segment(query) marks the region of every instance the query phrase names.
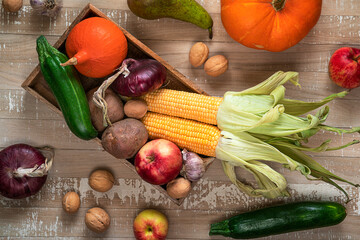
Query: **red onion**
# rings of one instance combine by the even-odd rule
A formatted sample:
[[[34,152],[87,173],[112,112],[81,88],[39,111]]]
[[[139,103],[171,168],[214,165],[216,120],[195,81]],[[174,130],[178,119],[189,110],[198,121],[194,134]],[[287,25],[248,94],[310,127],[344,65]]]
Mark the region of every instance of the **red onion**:
[[[44,157],[40,151],[33,147],[25,144],[15,144],[0,151],[0,194],[8,198],[18,199],[27,197],[36,194],[43,186],[47,178],[47,173],[52,164],[52,158],[49,160]]]
[[[104,126],[111,125],[108,118],[107,109],[107,104],[104,98],[106,89],[111,85],[112,89],[119,94],[123,96],[130,97],[137,97],[160,88],[165,81],[166,77],[166,70],[164,66],[156,60],[152,59],[143,59],[137,60],[130,58],[123,60],[122,64],[117,73],[107,79],[103,83],[94,94],[93,100],[96,105],[103,110],[104,120]]]
[[[121,67],[124,67],[124,72],[118,76],[111,86],[114,91],[123,96],[132,97],[137,97],[143,95],[147,93],[155,90],[162,86],[166,78],[166,70],[164,66],[157,61],[152,59],[145,59],[137,60],[129,58],[124,60]]]

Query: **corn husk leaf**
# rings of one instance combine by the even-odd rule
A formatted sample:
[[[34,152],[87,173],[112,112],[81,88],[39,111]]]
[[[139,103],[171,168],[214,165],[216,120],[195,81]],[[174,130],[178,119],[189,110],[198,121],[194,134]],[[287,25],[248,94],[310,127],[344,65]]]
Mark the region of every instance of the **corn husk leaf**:
[[[217,122],[220,129],[235,131],[247,131],[260,126],[265,123],[270,123],[276,121],[284,111],[284,107],[281,105],[277,105],[277,102],[283,98],[285,93],[285,88],[282,86],[278,86],[268,95],[247,95],[240,92],[227,92],[224,97],[224,99],[218,110],[217,117]]]
[[[347,91],[344,91],[339,93],[333,94],[327,97],[320,101],[316,102],[306,102],[299,100],[286,99],[282,99],[279,103],[284,105],[286,114],[292,114],[290,115],[299,116],[305,114],[322,106],[328,103],[336,98],[341,98],[345,97],[348,93]]]
[[[334,132],[340,134],[346,134],[351,133],[360,132],[360,127],[356,127],[349,129],[342,129],[338,128],[325,125],[321,124],[318,128],[323,130],[328,131]]]
[[[345,190],[338,185],[334,182],[331,180],[335,180],[347,183],[356,187],[359,187],[359,184],[356,184],[348,181],[332,173],[326,169],[309,156],[302,152],[296,149],[277,145],[276,148],[280,151],[293,159],[298,162],[303,164],[307,166],[311,171],[310,175],[314,177],[319,180],[321,180],[327,182],[331,184],[343,192],[346,196],[348,199],[348,195]]]
[[[319,152],[330,151],[339,150],[350,146],[356,144],[360,143],[360,141],[358,140],[354,140],[346,144],[335,147],[329,147],[330,143],[331,143],[331,139],[326,140],[317,147],[312,147],[304,146],[300,140],[283,137],[279,137],[275,138],[265,135],[257,134],[250,134],[261,140],[274,146],[285,146],[283,147],[293,148],[301,151],[314,152]]]
[[[287,195],[286,186],[287,186],[285,178],[266,164],[258,161],[259,160],[276,162],[291,170],[297,170],[306,175],[310,175],[310,170],[304,165],[292,160],[292,159],[279,151],[274,147],[256,138],[245,132],[233,133],[222,131],[220,139],[216,149],[216,157],[227,163],[223,163],[225,173],[227,174],[231,181],[241,189],[253,196],[260,196],[260,195],[271,198]],[[252,173],[257,181],[258,187],[257,189],[253,188],[237,179],[233,167],[241,167]]]
[[[250,196],[255,197],[267,196],[267,197],[271,198],[275,198],[281,196],[290,196],[286,189],[282,190],[279,189],[273,182],[269,181],[268,181],[266,176],[262,176],[265,178],[263,179],[258,179],[256,173],[259,173],[256,171],[252,171],[244,166],[244,169],[254,174],[254,176],[257,180],[258,184],[260,181],[260,188],[265,189],[267,189],[265,194],[260,191],[256,191],[253,187],[238,180],[235,171],[235,166],[226,161],[222,161],[222,165],[225,173],[229,178],[231,182],[244,192]],[[286,183],[285,179],[282,180]],[[259,175],[263,175],[260,172]]]
[[[298,72],[288,72],[278,71],[264,81],[251,88],[249,88],[243,91],[239,92],[241,94],[266,95],[270,94],[273,91],[279,86],[283,85],[284,84],[289,81],[295,85],[296,86],[300,86],[299,82],[298,84],[299,79]]]

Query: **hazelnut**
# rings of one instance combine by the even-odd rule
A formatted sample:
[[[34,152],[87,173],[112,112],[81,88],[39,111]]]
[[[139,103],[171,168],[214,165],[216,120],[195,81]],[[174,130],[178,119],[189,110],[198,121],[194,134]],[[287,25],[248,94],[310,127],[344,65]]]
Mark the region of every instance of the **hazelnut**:
[[[145,115],[148,110],[148,108],[146,102],[143,100],[130,100],[125,104],[124,109],[124,111],[126,116],[131,118],[140,119],[145,116]]]
[[[169,196],[176,199],[181,198],[183,198],[187,196],[191,189],[191,182],[188,180],[182,177],[180,177],[178,178],[173,180],[168,183],[166,187],[167,192]]]
[[[97,207],[95,207],[88,210],[85,216],[85,223],[88,228],[93,231],[97,233],[101,233],[106,231],[109,228],[110,224],[110,217],[106,211],[101,208]]]
[[[190,50],[189,55],[189,60],[191,64],[195,67],[198,67],[202,65],[206,60],[209,54],[209,50],[207,46],[207,45],[202,42],[198,42],[194,44]]]
[[[204,66],[204,69],[207,74],[211,76],[216,77],[222,74],[227,70],[228,66],[228,60],[222,55],[217,55],[212,57],[207,60]]]
[[[115,180],[112,174],[109,172],[105,170],[94,170],[96,171],[92,172],[89,178],[89,183],[90,187],[96,191],[101,192],[106,192],[110,190],[112,188],[115,181]]]
[[[80,206],[80,199],[79,195],[75,192],[67,192],[64,196],[62,202],[63,209],[68,213],[73,213],[77,212]]]

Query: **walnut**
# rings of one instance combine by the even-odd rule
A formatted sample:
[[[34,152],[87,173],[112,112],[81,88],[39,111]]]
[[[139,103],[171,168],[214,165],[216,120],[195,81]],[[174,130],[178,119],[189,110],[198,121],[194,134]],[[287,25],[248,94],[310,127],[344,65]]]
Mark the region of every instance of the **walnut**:
[[[228,60],[222,55],[217,55],[212,57],[207,60],[204,66],[204,69],[207,74],[211,76],[216,77],[224,73],[228,68]]]
[[[93,231],[97,233],[101,233],[106,231],[109,228],[110,224],[110,217],[106,211],[101,208],[97,207],[95,207],[88,210],[85,216],[85,223],[88,228]]]
[[[23,0],[4,0],[2,1],[3,9],[4,7],[5,11],[12,12],[16,12],[20,10],[22,8],[23,4]]]
[[[112,174],[109,172],[105,170],[95,170],[95,171],[91,173],[88,183],[89,183],[90,187],[96,191],[101,192],[106,192],[110,190],[112,188],[115,181],[115,180]]]
[[[207,46],[207,45],[202,42],[198,42],[194,44],[190,50],[189,55],[189,60],[191,64],[195,67],[198,67],[202,65],[206,60],[209,54],[209,50]]]
[[[75,192],[67,192],[64,196],[62,202],[63,209],[68,213],[73,213],[77,212],[80,206],[80,199],[79,195]]]

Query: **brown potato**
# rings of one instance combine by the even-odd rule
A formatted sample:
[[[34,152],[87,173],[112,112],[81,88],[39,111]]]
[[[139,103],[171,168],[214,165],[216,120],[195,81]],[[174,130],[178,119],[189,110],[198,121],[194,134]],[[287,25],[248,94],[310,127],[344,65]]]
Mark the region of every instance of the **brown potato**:
[[[108,88],[105,92],[105,100],[108,106],[108,116],[111,122],[116,122],[124,118],[124,108],[123,103],[121,99],[112,89]],[[97,131],[101,132],[106,128],[103,124],[103,116],[102,109],[98,108],[93,101],[93,95],[97,88],[93,88],[95,89],[91,89],[87,94],[87,97],[89,105],[91,116],[91,118],[93,125]]]
[[[125,115],[131,118],[140,119],[145,116],[145,115],[148,110],[148,108],[146,103],[144,100],[138,99],[140,100],[130,100],[125,103],[124,108]]]
[[[148,138],[148,133],[143,123],[138,120],[130,118],[128,118],[117,122],[107,128],[104,132],[102,136],[102,145],[105,150],[117,158],[123,159],[127,159],[133,157],[138,151],[146,142]]]

